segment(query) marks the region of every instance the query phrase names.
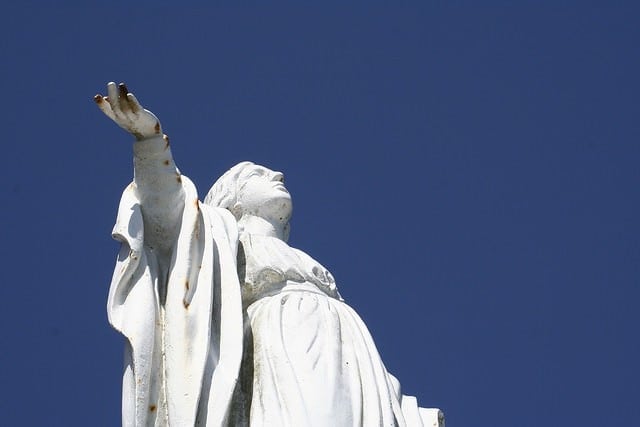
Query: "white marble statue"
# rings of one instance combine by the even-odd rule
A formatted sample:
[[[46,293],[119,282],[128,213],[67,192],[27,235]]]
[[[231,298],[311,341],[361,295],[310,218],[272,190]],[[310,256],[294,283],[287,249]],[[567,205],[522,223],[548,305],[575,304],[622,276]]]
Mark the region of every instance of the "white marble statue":
[[[134,181],[124,190],[113,235],[122,243],[109,294],[108,309],[110,323],[126,337],[122,416],[124,426],[412,426],[444,426],[440,410],[419,408],[414,397],[402,395],[398,381],[388,373],[362,320],[341,298],[331,273],[311,257],[287,245],[292,204],[281,173],[245,161],[228,170],[212,187],[203,203],[199,202],[194,185],[175,167],[167,137],[163,135],[158,118],[143,108],[124,85],[107,84],[108,96],[96,95],[95,100],[105,114],[138,139],[134,144]]]

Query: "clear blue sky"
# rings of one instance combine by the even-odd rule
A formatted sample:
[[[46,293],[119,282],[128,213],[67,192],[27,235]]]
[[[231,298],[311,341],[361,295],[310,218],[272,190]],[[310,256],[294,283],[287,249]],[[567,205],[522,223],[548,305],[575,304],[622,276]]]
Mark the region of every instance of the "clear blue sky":
[[[252,160],[284,172],[295,202],[291,242],[331,269],[345,298],[367,322],[388,368],[423,405],[443,408],[450,426],[640,426],[639,265],[639,130],[640,25],[635,1],[596,6],[585,2],[456,2],[433,1],[399,6],[305,7],[298,6],[174,8],[118,2],[96,8],[13,5],[0,13],[0,106],[2,149],[0,230],[2,266],[0,380],[0,424],[4,426],[118,426],[123,339],[107,324],[105,305],[117,245],[110,237],[120,193],[132,178],[131,139],[98,111],[91,98],[111,80],[122,81],[161,119],[181,171],[194,180],[202,198],[215,178],[240,160]]]

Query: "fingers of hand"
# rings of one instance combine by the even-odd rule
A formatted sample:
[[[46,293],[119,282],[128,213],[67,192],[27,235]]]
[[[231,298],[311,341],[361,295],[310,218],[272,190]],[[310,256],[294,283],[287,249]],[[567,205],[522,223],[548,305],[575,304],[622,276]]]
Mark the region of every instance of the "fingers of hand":
[[[110,105],[112,110],[117,114],[120,110],[119,106],[118,93],[116,85],[114,82],[109,82],[107,85],[107,95],[108,93],[107,100]]]
[[[115,116],[111,108],[110,104],[106,98],[99,94],[95,95],[94,100],[103,113],[113,120],[115,120]]]
[[[107,83],[107,90],[108,96],[96,95],[94,98],[100,109],[110,118],[123,128],[140,138],[145,135],[161,134],[161,126],[154,114],[144,109],[140,104],[134,94],[130,93],[124,82],[117,85],[113,82]]]
[[[136,114],[137,114],[143,109],[136,98],[133,93],[127,93],[127,99],[130,109]]]
[[[127,93],[129,92],[124,82],[121,82],[118,86],[121,99],[122,98],[126,98]]]
[[[126,126],[128,119],[126,115],[126,110],[123,110],[123,104],[127,103],[121,99],[118,88],[114,82],[108,82],[107,87],[108,97],[105,98],[108,102],[111,108],[114,118],[117,123],[122,126]]]
[[[118,86],[119,91],[118,96],[119,106],[122,111],[126,114],[130,112],[131,108],[127,98],[128,90],[125,84],[121,82]]]
[[[137,115],[142,108],[133,94],[129,93],[127,86],[123,83],[117,85],[113,82],[108,82],[107,87],[108,96],[102,99],[107,101],[111,110],[111,117],[122,126],[129,128],[135,119],[134,115]]]

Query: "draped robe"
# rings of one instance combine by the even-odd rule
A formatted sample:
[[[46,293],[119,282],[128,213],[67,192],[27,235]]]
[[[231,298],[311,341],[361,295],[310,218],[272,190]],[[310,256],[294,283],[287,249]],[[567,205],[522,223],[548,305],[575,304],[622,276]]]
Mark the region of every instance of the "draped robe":
[[[244,417],[236,421],[236,425],[249,425],[259,427],[356,427],[360,426],[413,427],[437,426],[437,412],[418,406],[415,397],[403,395],[397,378],[388,373],[366,326],[357,313],[342,300],[333,277],[329,271],[307,254],[288,245],[278,238],[258,235],[242,234],[240,238],[244,256],[240,264],[243,299],[246,309],[245,351],[250,350],[245,356],[242,375],[250,374],[250,378],[243,378],[242,385],[245,400]]]
[[[236,268],[237,234],[236,221],[228,211],[202,204],[198,201],[195,187],[187,177],[182,176],[185,201],[178,237],[174,243],[169,271],[164,281],[159,271],[156,255],[144,242],[144,223],[140,204],[132,185],[124,189],[112,237],[122,242],[109,292],[107,312],[111,325],[125,336],[125,366],[123,376],[122,426],[145,426],[162,425],[181,426],[196,425],[219,426],[227,422],[242,356],[243,321],[241,297]],[[159,286],[166,286],[166,300],[162,303],[159,296]]]
[[[251,295],[245,295],[245,304],[251,306],[244,313],[237,267],[238,230],[236,222],[230,212],[198,202],[195,187],[185,175],[181,177],[185,198],[179,233],[173,247],[169,273],[163,282],[156,256],[144,242],[144,224],[140,203],[131,184],[124,190],[112,236],[122,244],[117,260],[109,293],[107,312],[111,325],[125,336],[125,366],[123,375],[122,426],[221,426],[229,423],[265,425],[287,424],[303,426],[315,423],[338,425],[382,425],[415,426],[438,425],[438,410],[419,408],[415,398],[401,394],[398,381],[386,372],[366,327],[355,313],[341,301],[330,274],[304,253],[289,248],[307,267],[301,268],[306,282],[313,275],[328,280],[326,287],[319,281],[318,293],[296,292],[290,301],[283,299],[288,293],[264,297],[250,305]],[[320,397],[336,399],[343,392],[343,403],[338,405],[346,413],[325,413],[326,423],[315,409],[312,419],[303,413],[311,406],[318,405],[322,401],[303,401],[312,390],[308,384],[302,389],[309,392],[297,395],[286,386],[313,378],[330,380],[326,384],[319,382]],[[243,356],[243,315],[247,317],[244,326],[255,336],[245,336],[245,365],[242,371],[253,374],[247,380],[254,385],[253,392],[243,397],[241,388],[237,388]],[[287,325],[308,328],[309,324],[301,321],[309,315],[322,327],[297,332],[292,328],[284,328],[296,334],[277,339],[283,330],[279,315],[270,320],[271,314],[283,314],[286,308]],[[324,374],[301,375],[299,368],[309,364],[304,354],[311,350],[320,352]],[[295,353],[301,345],[317,336],[321,330],[326,338],[310,346],[304,345],[303,352],[289,362],[281,356],[288,352]],[[335,355],[341,360],[352,360],[357,368],[353,374],[333,363]],[[302,308],[302,296],[315,307],[308,313],[290,311],[292,307]],[[269,265],[280,251],[273,248],[265,254]],[[166,300],[161,303],[159,286],[166,286]],[[297,266],[288,258],[283,260],[287,271]],[[344,385],[349,387],[331,387],[331,378]],[[333,334],[341,331],[345,334],[346,342]],[[327,305],[328,310],[315,310],[319,303]],[[269,369],[259,361],[272,363]],[[276,351],[281,344],[284,351]],[[271,404],[281,398],[281,403]]]

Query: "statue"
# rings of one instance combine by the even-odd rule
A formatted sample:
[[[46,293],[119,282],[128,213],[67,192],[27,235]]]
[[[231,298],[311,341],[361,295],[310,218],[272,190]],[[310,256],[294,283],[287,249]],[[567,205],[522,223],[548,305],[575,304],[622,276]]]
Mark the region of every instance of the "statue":
[[[398,381],[387,372],[363,320],[342,300],[332,274],[307,254],[287,245],[292,205],[282,173],[248,162],[237,164],[216,181],[203,202],[199,202],[194,184],[176,168],[167,136],[163,135],[159,119],[141,106],[124,84],[108,83],[108,96],[95,95],[96,103],[106,115],[137,138],[134,144],[134,180],[123,192],[113,236],[122,243],[109,293],[108,306],[109,322],[126,337],[122,416],[124,426],[245,426],[421,426],[444,425],[440,410],[419,408],[414,397],[402,395]]]

